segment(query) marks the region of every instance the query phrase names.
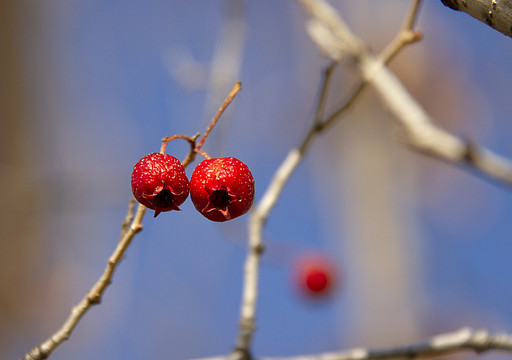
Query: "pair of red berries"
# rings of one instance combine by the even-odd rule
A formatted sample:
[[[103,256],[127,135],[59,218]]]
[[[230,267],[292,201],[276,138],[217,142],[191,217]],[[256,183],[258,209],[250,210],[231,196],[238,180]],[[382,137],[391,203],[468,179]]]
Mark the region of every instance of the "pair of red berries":
[[[132,191],[136,200],[150,209],[155,210],[155,217],[161,212],[180,210],[178,206],[184,202],[190,193],[192,201],[196,209],[209,220],[221,222],[233,219],[247,213],[251,207],[254,199],[254,179],[248,167],[238,159],[231,157],[208,159],[201,162],[194,170],[189,183],[183,166],[177,158],[167,154],[153,153],[141,158],[134,167],[131,178]]]

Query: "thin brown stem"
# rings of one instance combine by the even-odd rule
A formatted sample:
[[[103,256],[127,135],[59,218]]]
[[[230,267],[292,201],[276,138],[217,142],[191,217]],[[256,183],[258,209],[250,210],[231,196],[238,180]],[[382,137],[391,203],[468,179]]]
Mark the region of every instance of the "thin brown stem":
[[[208,160],[211,159],[211,156],[203,150],[201,149],[196,149],[195,152],[200,155],[204,157],[204,158]]]
[[[352,107],[363,93],[367,85],[366,81],[360,81],[349,97],[344,104],[325,119],[322,123],[317,126],[318,132],[324,131],[329,127],[347,111]]]
[[[305,152],[317,133],[323,130],[323,121],[326,101],[327,103],[328,92],[335,68],[338,62],[334,61],[324,69],[322,80],[320,86],[319,98],[316,106],[315,113],[312,125],[303,139],[301,143],[298,148],[301,153]]]
[[[228,95],[224,102],[210,123],[206,131],[196,147],[196,150],[200,150],[208,136],[220,117],[227,107],[229,105],[236,95],[241,89],[241,82],[237,81],[231,91]]]
[[[197,134],[193,137],[181,134],[177,134],[175,135],[163,137],[160,152],[162,154],[164,154],[168,143],[171,141],[178,139],[183,139],[189,142],[191,146],[195,147],[195,143],[197,138],[200,134]]]
[[[182,162],[182,164],[185,168],[186,167],[195,160],[196,152],[196,142],[197,138],[201,135],[198,133],[191,138],[192,141],[188,142],[190,143],[190,148],[189,152],[185,158]]]

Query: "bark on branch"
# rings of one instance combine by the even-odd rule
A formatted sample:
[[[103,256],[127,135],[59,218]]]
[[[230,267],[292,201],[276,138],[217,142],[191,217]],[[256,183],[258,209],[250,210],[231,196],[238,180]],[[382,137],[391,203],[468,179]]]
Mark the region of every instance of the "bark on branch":
[[[481,21],[507,36],[512,37],[512,1],[508,0],[441,0],[442,3],[453,10],[464,12]]]

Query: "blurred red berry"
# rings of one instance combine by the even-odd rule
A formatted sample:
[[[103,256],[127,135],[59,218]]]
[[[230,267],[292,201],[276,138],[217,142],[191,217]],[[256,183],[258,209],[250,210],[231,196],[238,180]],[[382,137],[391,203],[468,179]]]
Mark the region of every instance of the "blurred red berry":
[[[336,273],[335,268],[330,259],[326,256],[315,254],[308,254],[303,256],[296,262],[294,272],[295,279],[301,293],[311,298],[318,298],[326,296],[332,292],[335,284]]]
[[[252,205],[254,198],[254,179],[248,167],[238,159],[229,157],[204,160],[195,168],[191,177],[190,188],[191,198],[194,205],[199,212],[210,220],[220,222],[230,220],[240,216],[248,212]]]
[[[168,154],[152,153],[141,158],[134,167],[131,178],[132,191],[136,200],[150,209],[155,210],[155,218],[159,213],[174,210],[180,210],[179,206],[185,201],[189,193],[189,182],[184,168],[178,159]]]

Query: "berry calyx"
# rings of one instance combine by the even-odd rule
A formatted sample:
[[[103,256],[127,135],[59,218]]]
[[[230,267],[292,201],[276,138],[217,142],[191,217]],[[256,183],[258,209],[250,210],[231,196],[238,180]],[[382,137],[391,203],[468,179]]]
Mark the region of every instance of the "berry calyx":
[[[204,216],[212,221],[221,222],[233,219],[247,213],[251,207],[254,199],[254,179],[248,167],[244,163],[237,159],[232,157],[226,157],[203,160],[195,169],[191,177],[190,188],[190,192],[192,201],[197,210]]]
[[[182,204],[188,196],[189,192],[189,182],[184,168],[178,159],[168,154],[152,153],[140,159],[133,168],[131,179],[132,192],[136,200],[146,207],[155,211],[154,218],[162,212],[174,210],[181,210],[178,206]]]
[[[335,267],[326,256],[314,254],[307,254],[298,259],[295,265],[294,274],[296,282],[302,294],[310,298],[322,298],[332,292],[335,284]]]

